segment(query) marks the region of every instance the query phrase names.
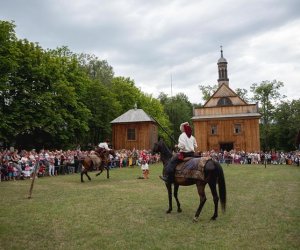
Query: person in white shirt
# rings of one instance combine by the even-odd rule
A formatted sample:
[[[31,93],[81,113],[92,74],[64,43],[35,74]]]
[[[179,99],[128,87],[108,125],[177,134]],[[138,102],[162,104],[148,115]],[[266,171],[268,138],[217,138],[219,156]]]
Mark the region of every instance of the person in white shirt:
[[[178,141],[178,145],[176,145],[179,149],[179,153],[174,155],[168,163],[165,170],[165,174],[164,176],[160,176],[160,178],[168,184],[172,183],[174,179],[174,174],[176,166],[181,162],[182,162],[185,157],[193,157],[195,152],[195,150],[198,146],[195,138],[192,134],[192,129],[189,124],[190,123],[186,122],[180,125],[181,134],[179,137]]]
[[[109,139],[105,139],[107,140],[104,142],[99,143],[98,147],[102,149],[108,150],[109,152],[110,149],[108,145],[109,141]]]
[[[149,166],[147,162],[145,161],[143,161],[141,167],[142,172],[144,180],[145,179],[149,179]]]

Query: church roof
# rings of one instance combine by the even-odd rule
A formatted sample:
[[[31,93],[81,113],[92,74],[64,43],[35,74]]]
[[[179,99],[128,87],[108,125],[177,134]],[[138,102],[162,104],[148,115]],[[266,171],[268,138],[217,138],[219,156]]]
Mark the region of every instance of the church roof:
[[[204,105],[204,107],[212,107],[217,106],[217,103],[219,99],[223,97],[227,97],[231,100],[233,105],[247,105],[247,102],[246,102],[235,93],[228,85],[224,84],[222,84]]]
[[[221,57],[218,61],[218,63],[227,63],[227,60],[225,58]]]
[[[218,61],[218,63],[227,63],[227,60],[223,57],[223,53],[222,46],[221,47],[221,56]]]
[[[156,121],[152,118],[146,113],[145,113],[143,109],[131,109],[126,112],[109,123],[123,123],[142,122],[154,122]]]

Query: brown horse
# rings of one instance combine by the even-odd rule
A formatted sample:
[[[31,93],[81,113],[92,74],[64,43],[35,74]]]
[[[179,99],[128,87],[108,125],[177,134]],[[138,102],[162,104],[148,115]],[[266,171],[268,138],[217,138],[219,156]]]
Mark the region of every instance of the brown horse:
[[[100,175],[105,169],[107,172],[107,179],[109,179],[109,168],[108,164],[110,161],[109,155],[111,154],[111,155],[115,156],[115,154],[114,150],[110,149],[112,150],[106,150],[100,151],[94,154],[91,154],[83,158],[82,161],[81,182],[84,182],[83,177],[84,173],[86,175],[89,180],[91,180],[90,176],[88,175],[88,171],[92,171],[95,168],[100,170],[100,172],[96,174],[96,176]]]
[[[194,222],[197,222],[202,209],[206,201],[205,188],[206,184],[208,184],[211,190],[213,198],[214,204],[214,213],[211,219],[214,220],[218,217],[218,204],[219,198],[216,186],[218,183],[220,199],[222,210],[225,213],[226,203],[226,188],[224,175],[223,170],[221,166],[218,162],[212,160],[208,160],[204,166],[204,178],[189,178],[183,177],[177,173],[175,174],[174,185],[174,195],[177,205],[177,212],[182,212],[180,203],[178,199],[178,192],[179,186],[185,186],[196,185],[200,199],[200,203],[194,217]],[[165,144],[163,140],[159,140],[159,142],[155,143],[152,152],[155,153],[160,153],[161,159],[163,163],[164,169],[165,172],[166,165],[173,155],[169,148]],[[169,207],[166,213],[170,213],[172,210],[172,184],[166,184],[167,189],[168,191]]]

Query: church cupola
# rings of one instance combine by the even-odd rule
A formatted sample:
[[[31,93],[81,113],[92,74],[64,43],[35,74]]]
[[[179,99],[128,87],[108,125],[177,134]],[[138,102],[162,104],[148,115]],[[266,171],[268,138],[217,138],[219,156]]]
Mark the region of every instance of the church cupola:
[[[221,86],[224,82],[228,87],[229,85],[229,80],[227,74],[227,60],[223,57],[223,53],[222,46],[221,47],[221,56],[217,63],[218,67],[218,71],[219,77],[218,82],[218,86]]]

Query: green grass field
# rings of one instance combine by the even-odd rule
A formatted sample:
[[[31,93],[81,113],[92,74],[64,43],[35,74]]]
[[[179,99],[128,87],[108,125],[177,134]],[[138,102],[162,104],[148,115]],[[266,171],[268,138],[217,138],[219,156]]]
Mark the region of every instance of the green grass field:
[[[26,198],[28,197],[31,180],[1,182],[0,249],[300,249],[300,168],[295,166],[263,166],[235,165],[223,166],[226,181],[227,193],[227,209],[225,215],[219,210],[219,218],[215,221],[210,221],[213,211],[213,202],[208,185],[206,189],[207,201],[197,223],[191,222],[199,202],[196,186],[180,187],[179,194],[183,212],[177,214],[174,200],[173,205],[174,211],[170,214],[165,213],[168,206],[166,189],[163,183],[158,177],[162,169],[162,165],[150,165],[150,179],[146,180],[137,179],[141,174],[141,170],[137,167],[133,168],[113,169],[110,173],[110,179],[106,179],[106,173],[95,178],[95,172],[91,172],[92,181],[80,182],[80,174],[51,177],[41,177],[36,180],[31,199]]]

